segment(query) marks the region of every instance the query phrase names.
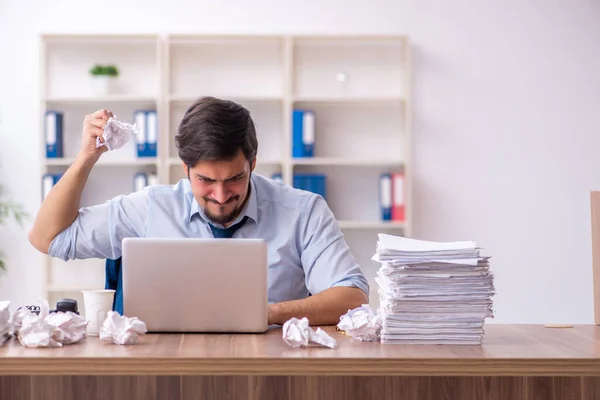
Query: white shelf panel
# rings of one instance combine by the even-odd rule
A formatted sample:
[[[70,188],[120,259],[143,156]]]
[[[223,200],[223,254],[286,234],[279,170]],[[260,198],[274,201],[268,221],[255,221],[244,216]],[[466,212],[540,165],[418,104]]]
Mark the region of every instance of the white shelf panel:
[[[263,96],[239,96],[233,95],[221,96],[212,94],[212,96],[233,101],[240,103],[259,103],[282,102],[283,98],[280,96],[271,96],[267,95]],[[178,104],[176,105],[184,104],[189,106],[201,96],[169,96],[168,101],[173,104]]]
[[[291,162],[293,165],[332,166],[385,166],[398,167],[404,163],[399,160],[374,159],[356,158],[344,158],[314,157],[310,158],[292,158]]]
[[[257,167],[260,166],[281,166],[281,161],[277,160],[266,160],[262,161],[257,159]],[[171,166],[181,166],[182,162],[179,158],[175,157],[172,157],[168,159],[168,164]]]
[[[56,34],[49,34],[41,35],[47,44],[52,44],[56,43],[63,44],[84,44],[88,45],[93,44],[109,44],[113,45],[134,44],[156,44],[159,38],[156,34],[112,34],[108,33],[104,34],[89,34],[85,33],[79,34],[60,33]]]
[[[389,221],[369,221],[343,220],[339,220],[338,223],[341,229],[368,229],[375,230],[380,229],[384,230],[391,229],[405,229],[405,222]]]
[[[101,156],[96,165],[99,166],[113,166],[117,167],[122,166],[128,167],[133,166],[155,166],[159,164],[157,158],[150,157],[146,159],[142,158],[136,159],[105,159]],[[75,160],[75,158],[58,158],[56,159],[45,159],[44,165],[49,166],[70,166]]]
[[[199,45],[224,45],[222,44],[231,45],[255,44],[262,42],[266,44],[272,43],[274,41],[282,40],[282,36],[276,35],[248,34],[238,35],[240,34],[171,34],[168,38],[169,44],[174,45],[190,44]]]
[[[365,96],[295,96],[293,99],[294,102],[334,104],[344,105],[345,104],[359,104],[363,103],[370,104],[382,104],[401,105],[406,101],[403,97],[393,96],[381,96],[377,97]]]
[[[46,103],[65,104],[94,103],[103,103],[107,104],[114,103],[156,103],[159,101],[157,97],[147,96],[128,95],[124,94],[124,95],[94,96],[81,96],[77,97],[73,96],[65,97],[47,97],[43,99]]]

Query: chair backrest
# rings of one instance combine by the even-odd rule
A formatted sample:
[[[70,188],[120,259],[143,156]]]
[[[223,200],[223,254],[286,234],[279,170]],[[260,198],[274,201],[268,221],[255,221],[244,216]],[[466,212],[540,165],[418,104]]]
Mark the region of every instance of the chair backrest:
[[[122,261],[121,257],[116,259],[107,259],[105,265],[105,289],[110,289],[115,290],[115,295],[112,309],[122,315],[123,315],[123,307],[122,284]]]

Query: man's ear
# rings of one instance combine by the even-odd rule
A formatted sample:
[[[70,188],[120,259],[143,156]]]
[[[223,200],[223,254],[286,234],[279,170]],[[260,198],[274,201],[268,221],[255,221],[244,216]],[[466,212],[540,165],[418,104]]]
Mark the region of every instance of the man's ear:
[[[189,173],[189,168],[186,164],[182,162],[182,164],[185,176],[189,177],[188,178],[188,180],[190,176]]]
[[[253,172],[255,168],[256,164],[256,158],[254,158],[251,164],[251,172]]]

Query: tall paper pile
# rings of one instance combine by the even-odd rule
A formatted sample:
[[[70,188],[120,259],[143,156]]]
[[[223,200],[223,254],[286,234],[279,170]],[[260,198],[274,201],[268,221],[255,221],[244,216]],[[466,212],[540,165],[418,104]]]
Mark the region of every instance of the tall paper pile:
[[[378,292],[380,299],[380,312],[382,320],[381,343],[418,344],[461,344],[476,345],[481,344],[484,331],[484,319],[493,318],[492,297],[495,292],[492,274],[489,267],[489,257],[480,256],[480,248],[473,242],[430,242],[379,233],[378,249],[372,259],[382,264],[375,279],[379,287]]]

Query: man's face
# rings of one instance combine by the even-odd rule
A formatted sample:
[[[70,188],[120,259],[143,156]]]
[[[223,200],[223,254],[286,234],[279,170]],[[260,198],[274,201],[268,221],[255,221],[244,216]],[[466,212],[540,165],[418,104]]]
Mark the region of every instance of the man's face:
[[[207,217],[212,221],[226,226],[234,221],[244,207],[248,195],[250,175],[256,165],[254,160],[251,166],[246,159],[242,151],[231,161],[200,161],[192,168],[184,167],[186,174],[189,178],[193,194],[196,200],[202,208]]]

